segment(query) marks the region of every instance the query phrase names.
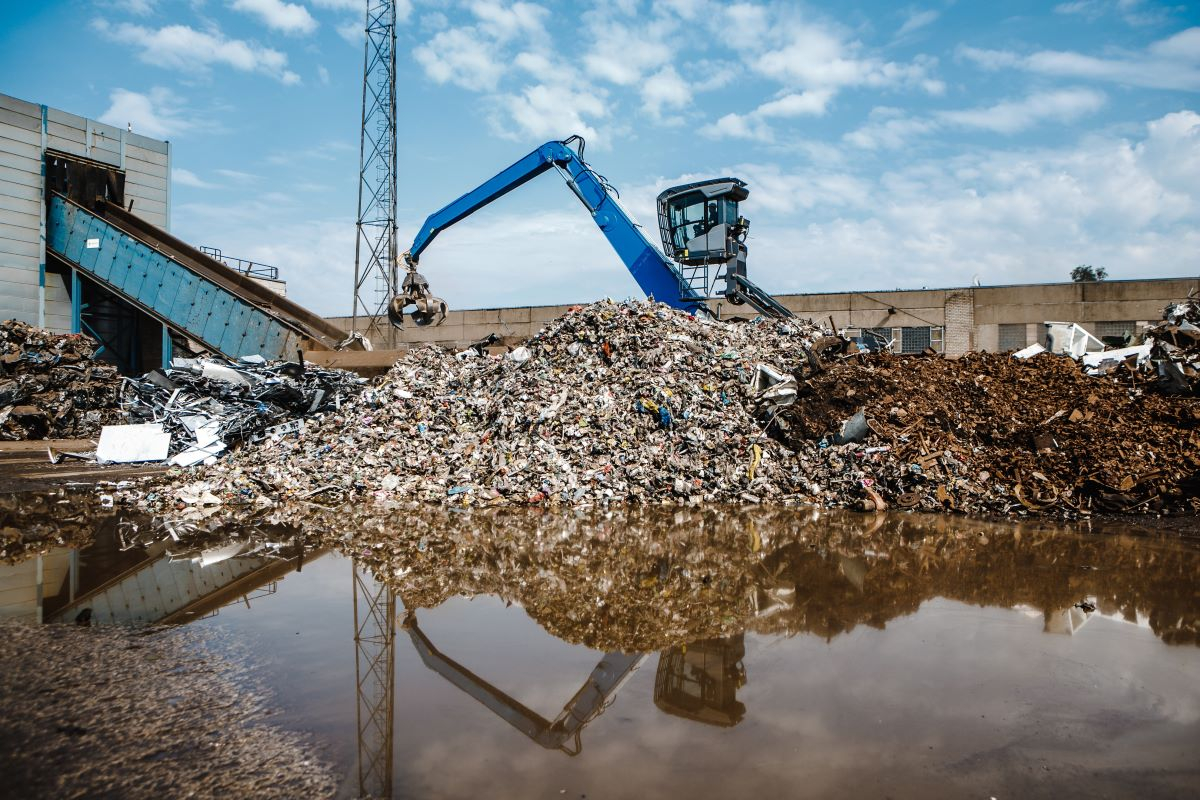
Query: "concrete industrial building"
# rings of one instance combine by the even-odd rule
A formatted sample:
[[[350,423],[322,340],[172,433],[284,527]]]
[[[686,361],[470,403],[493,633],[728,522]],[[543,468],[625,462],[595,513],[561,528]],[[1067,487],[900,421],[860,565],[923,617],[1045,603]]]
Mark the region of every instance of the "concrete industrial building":
[[[1034,284],[961,288],[776,295],[776,299],[800,317],[832,322],[855,337],[872,331],[877,338],[892,342],[895,352],[920,352],[929,347],[950,356],[974,350],[991,351],[1015,350],[1044,340],[1044,321],[1076,322],[1095,336],[1121,336],[1127,331],[1133,334],[1159,320],[1166,304],[1200,291],[1200,278],[1173,278],[1074,283]],[[424,328],[408,327],[400,333],[402,345],[431,342],[461,347],[494,333],[511,343],[535,334],[544,324],[569,310],[570,304],[450,311],[442,326]],[[749,313],[742,308],[716,304],[713,308],[723,316]],[[341,316],[328,321],[348,330],[350,318]]]

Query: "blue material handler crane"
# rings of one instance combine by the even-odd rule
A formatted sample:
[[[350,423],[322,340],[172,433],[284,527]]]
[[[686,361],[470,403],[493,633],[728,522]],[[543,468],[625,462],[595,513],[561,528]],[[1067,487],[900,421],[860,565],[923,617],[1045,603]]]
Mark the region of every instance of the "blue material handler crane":
[[[428,280],[417,271],[420,257],[438,233],[545,172],[555,169],[587,210],[644,293],[650,298],[691,313],[709,314],[708,301],[722,298],[735,305],[749,304],[761,315],[788,318],[792,313],[746,277],[746,238],[749,222],[738,213],[739,203],[749,196],[748,186],[740,179],[725,177],[686,184],[665,190],[657,198],[658,218],[663,250],[656,248],[620,205],[617,191],[583,159],[585,143],[581,136],[573,136],[565,140],[546,143],[427,218],[403,257],[407,271],[399,293],[389,304],[389,320],[401,328],[406,317],[418,325],[438,324],[445,318],[446,302],[431,294]]]

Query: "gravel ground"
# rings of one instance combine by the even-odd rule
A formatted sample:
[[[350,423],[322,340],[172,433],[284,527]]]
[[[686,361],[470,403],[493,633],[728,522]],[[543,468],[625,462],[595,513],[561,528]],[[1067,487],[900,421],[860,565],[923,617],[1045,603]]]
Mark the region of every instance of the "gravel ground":
[[[197,629],[143,629],[34,626],[0,621],[0,762],[3,766],[0,797],[23,798],[217,798],[314,798],[334,796],[337,785],[330,771],[304,737],[263,722],[271,712],[265,694],[235,660],[216,654],[214,633]]]

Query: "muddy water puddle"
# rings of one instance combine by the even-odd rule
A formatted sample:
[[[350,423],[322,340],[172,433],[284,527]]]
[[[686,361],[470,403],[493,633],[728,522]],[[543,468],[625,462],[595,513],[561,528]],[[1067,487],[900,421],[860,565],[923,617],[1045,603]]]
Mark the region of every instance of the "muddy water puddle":
[[[683,512],[441,514],[373,519],[355,511],[316,512],[304,522],[161,528],[113,515],[98,520],[76,548],[61,547],[0,569],[0,615],[37,621],[210,626],[235,639],[281,711],[274,723],[313,734],[338,771],[344,798],[367,794],[421,798],[868,797],[1195,796],[1200,790],[1200,548],[1195,541],[1099,524],[1086,533],[1035,523],[1001,524],[946,518],[713,509]]]

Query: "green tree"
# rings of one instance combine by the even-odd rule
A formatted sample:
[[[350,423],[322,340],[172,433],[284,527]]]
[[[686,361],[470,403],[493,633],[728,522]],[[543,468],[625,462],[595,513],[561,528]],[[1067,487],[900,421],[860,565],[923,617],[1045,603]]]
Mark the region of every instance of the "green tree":
[[[1080,265],[1071,270],[1071,279],[1075,282],[1091,282],[1102,281],[1106,279],[1108,274],[1107,269],[1103,267],[1095,268],[1089,265]]]

